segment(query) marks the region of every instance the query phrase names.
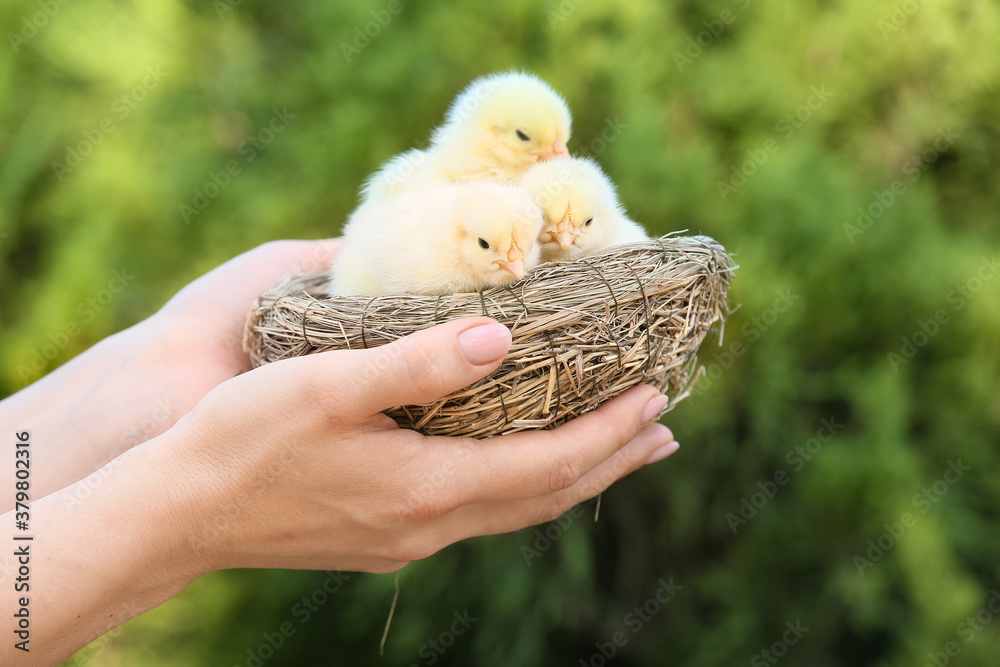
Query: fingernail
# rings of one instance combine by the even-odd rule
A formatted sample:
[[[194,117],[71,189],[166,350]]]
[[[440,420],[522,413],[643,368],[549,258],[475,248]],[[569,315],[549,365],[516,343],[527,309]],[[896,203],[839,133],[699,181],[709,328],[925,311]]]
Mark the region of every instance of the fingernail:
[[[674,453],[679,449],[679,443],[675,441],[657,449],[649,456],[644,465],[648,465],[662,460]]]
[[[512,342],[511,333],[506,327],[498,323],[494,322],[471,328],[461,333],[458,337],[458,343],[462,353],[469,363],[473,365],[483,365],[497,361],[505,356]]]
[[[645,407],[640,417],[640,423],[645,424],[657,418],[666,406],[669,400],[666,396],[660,394],[650,400]]]

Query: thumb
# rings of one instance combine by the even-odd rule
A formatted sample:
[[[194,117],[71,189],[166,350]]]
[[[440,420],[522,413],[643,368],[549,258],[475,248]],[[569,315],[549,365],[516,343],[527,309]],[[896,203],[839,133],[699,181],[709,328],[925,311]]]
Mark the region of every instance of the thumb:
[[[335,360],[337,377],[350,395],[351,413],[363,418],[396,406],[431,403],[484,377],[498,367],[511,345],[511,333],[506,327],[490,318],[474,317],[453,321],[414,333],[390,344],[369,350],[345,352],[343,358]]]

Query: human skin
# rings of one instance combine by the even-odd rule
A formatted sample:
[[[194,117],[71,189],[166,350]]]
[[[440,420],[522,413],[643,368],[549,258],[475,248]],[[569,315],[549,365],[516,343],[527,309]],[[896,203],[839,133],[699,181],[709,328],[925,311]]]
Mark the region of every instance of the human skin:
[[[242,333],[251,301],[290,272],[321,272],[336,258],[340,239],[317,241],[274,241],[245,252],[188,284],[152,316],[104,340],[21,391],[0,402],[0,434],[30,427],[37,446],[33,448],[32,497],[36,499],[86,477],[131,447],[165,432],[219,383],[251,369],[249,358],[242,348]],[[7,494],[0,494],[0,512],[9,509],[13,502]]]
[[[151,318],[103,342],[24,391],[0,402],[0,419],[7,440],[16,432],[29,431],[32,452],[30,521],[31,547],[31,653],[19,652],[9,640],[0,645],[3,664],[53,664],[132,617],[171,598],[202,573],[235,566],[391,572],[467,537],[506,532],[550,520],[632,471],[677,451],[670,430],[658,423],[645,424],[660,414],[667,401],[652,387],[638,386],[561,428],[478,440],[424,436],[399,427],[381,411],[397,405],[429,402],[480,379],[499,366],[511,342],[508,330],[486,317],[448,322],[376,349],[330,352],[277,362],[251,371],[236,336],[251,298],[289,271],[302,270],[317,257],[320,265],[336,252],[336,243],[281,242],[245,254],[188,286]],[[123,442],[118,434],[165,395],[177,408],[146,432],[142,443]],[[0,617],[10,619],[19,607],[16,595],[0,595]],[[2,590],[11,591],[17,564],[4,559]],[[126,450],[87,480],[78,481],[122,448]],[[85,452],[77,451],[74,433],[87,433]],[[0,520],[10,534],[16,517],[9,511]]]

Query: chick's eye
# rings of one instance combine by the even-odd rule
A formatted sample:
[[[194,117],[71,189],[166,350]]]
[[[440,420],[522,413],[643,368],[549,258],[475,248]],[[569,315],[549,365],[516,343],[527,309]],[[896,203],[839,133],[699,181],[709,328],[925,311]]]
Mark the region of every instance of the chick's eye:
[[[525,142],[529,141],[529,136],[523,131],[519,129],[515,131],[518,138]]]
[[[484,238],[480,237],[478,239],[478,243],[481,248],[485,250],[487,250],[490,248],[490,244]]]
[[[593,218],[589,218],[584,224],[585,227],[590,227],[593,221]]]

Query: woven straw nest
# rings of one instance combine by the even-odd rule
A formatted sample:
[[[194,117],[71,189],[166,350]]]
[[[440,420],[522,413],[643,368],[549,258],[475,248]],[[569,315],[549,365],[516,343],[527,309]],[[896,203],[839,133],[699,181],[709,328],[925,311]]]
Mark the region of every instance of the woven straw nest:
[[[401,426],[432,435],[485,437],[527,429],[554,427],[582,414],[640,382],[655,385],[671,399],[667,410],[689,394],[698,368],[695,354],[711,327],[728,315],[726,295],[734,265],[722,246],[707,236],[667,236],[649,242],[614,247],[580,260],[541,265],[513,286],[445,296],[392,295],[372,298],[361,296],[327,298],[322,289],[326,275],[291,276],[258,298],[249,314],[244,344],[255,366],[291,357],[332,350],[368,348],[387,344],[415,331],[459,317],[486,315],[506,324],[512,331],[513,343],[504,363],[487,378],[429,405],[400,406],[388,412]]]

